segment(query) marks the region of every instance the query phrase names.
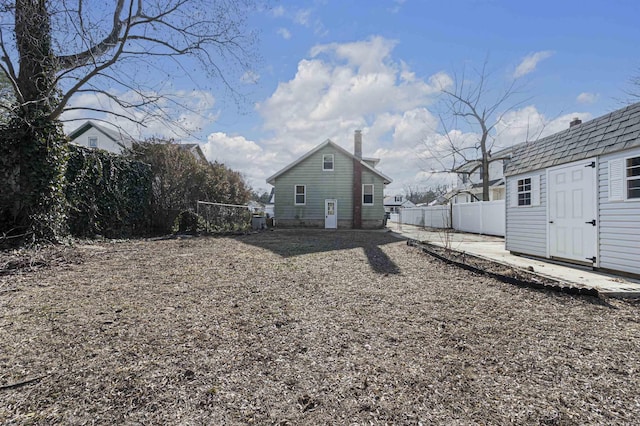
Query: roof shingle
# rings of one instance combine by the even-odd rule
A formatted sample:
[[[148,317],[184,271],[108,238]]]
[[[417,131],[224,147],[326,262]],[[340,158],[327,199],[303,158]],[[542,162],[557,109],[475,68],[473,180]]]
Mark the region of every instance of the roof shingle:
[[[513,153],[510,161],[505,167],[505,176],[515,175],[600,155],[640,146],[640,102],[538,140],[519,144],[513,147]]]

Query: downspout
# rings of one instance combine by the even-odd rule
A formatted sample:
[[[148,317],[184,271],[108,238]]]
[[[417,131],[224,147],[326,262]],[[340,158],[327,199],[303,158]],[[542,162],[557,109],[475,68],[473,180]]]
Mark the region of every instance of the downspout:
[[[361,130],[356,130],[354,136],[354,147],[353,170],[353,223],[352,225],[353,229],[362,229],[362,165],[361,161],[362,157],[362,135]]]

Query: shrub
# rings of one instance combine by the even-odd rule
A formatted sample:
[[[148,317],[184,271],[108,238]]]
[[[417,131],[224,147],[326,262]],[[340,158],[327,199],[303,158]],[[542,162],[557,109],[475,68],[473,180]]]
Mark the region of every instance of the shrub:
[[[192,210],[184,210],[179,213],[174,222],[173,229],[173,234],[186,234],[195,235],[199,233],[204,231],[206,227],[204,219],[199,215]]]

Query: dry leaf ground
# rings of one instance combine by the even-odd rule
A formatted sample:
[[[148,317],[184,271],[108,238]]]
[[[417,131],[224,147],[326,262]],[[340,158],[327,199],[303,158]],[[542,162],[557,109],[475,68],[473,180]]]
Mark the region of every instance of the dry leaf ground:
[[[0,277],[0,410],[0,424],[492,424],[637,424],[640,420],[640,306],[631,301],[611,301],[515,287],[447,265],[382,232],[279,230],[240,237],[183,239],[86,244],[67,250],[48,266],[9,271]]]

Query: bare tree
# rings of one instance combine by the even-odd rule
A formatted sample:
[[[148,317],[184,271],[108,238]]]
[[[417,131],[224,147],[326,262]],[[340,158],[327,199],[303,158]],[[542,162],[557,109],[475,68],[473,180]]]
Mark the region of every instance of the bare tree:
[[[66,146],[58,120],[63,112],[80,108],[113,113],[143,125],[152,115],[159,119],[172,120],[167,113],[167,102],[176,102],[171,95],[174,90],[170,82],[172,78],[189,78],[190,73],[206,73],[209,78],[231,89],[234,85],[225,77],[231,70],[246,71],[252,59],[253,34],[245,29],[247,11],[253,0],[116,0],[109,2],[85,0],[0,0],[0,69],[8,79],[16,99],[8,108],[11,119],[4,129],[0,154],[0,184],[4,188],[0,200],[0,231],[6,234],[18,229],[39,237],[57,239],[64,219],[62,194]],[[73,96],[88,94],[98,95],[118,106],[118,112],[105,107],[72,105]],[[119,96],[119,91],[129,92],[127,96]]]
[[[497,134],[496,126],[503,121],[504,115],[522,105],[526,100],[520,99],[521,83],[515,78],[506,87],[495,95],[490,84],[490,75],[487,70],[487,60],[480,69],[474,69],[470,80],[464,71],[460,75],[454,74],[453,89],[442,89],[444,110],[440,113],[439,120],[445,139],[444,144],[434,144],[430,141],[424,141],[430,157],[438,161],[443,170],[436,172],[459,173],[459,166],[470,163],[473,165],[464,172],[470,174],[477,170],[481,170],[482,192],[482,200],[489,200],[489,164],[506,158],[492,155]]]

